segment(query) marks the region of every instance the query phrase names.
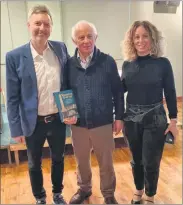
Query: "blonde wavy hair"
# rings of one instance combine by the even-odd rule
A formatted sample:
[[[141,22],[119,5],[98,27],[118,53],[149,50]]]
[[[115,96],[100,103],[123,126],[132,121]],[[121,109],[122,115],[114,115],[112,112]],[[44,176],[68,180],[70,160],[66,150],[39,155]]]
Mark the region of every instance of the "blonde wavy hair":
[[[148,21],[135,21],[130,27],[128,31],[126,32],[124,40],[121,43],[122,50],[122,54],[124,58],[124,60],[128,61],[132,61],[136,59],[137,57],[137,52],[134,45],[134,40],[133,40],[135,33],[136,29],[140,26],[143,26],[145,29],[149,34],[151,41],[151,46],[150,55],[154,56],[155,57],[161,57],[163,54],[164,53],[163,48],[163,39],[164,39],[161,32],[151,23]]]

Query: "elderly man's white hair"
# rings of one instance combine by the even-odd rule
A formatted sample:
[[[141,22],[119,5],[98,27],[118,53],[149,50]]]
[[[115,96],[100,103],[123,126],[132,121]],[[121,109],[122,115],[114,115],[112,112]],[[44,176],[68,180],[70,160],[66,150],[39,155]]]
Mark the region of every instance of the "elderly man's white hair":
[[[98,34],[97,35],[97,30],[94,24],[84,20],[82,20],[78,22],[72,27],[72,39],[75,40],[76,36],[76,31],[83,25],[87,25],[92,28],[94,35],[97,36]]]

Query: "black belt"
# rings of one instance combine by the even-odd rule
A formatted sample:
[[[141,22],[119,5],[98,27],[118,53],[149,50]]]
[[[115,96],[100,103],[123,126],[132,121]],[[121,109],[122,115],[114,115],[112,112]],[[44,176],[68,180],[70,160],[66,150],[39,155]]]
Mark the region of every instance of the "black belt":
[[[52,114],[45,116],[39,116],[38,115],[37,120],[42,122],[49,123],[59,118],[59,113],[55,113],[57,114]]]

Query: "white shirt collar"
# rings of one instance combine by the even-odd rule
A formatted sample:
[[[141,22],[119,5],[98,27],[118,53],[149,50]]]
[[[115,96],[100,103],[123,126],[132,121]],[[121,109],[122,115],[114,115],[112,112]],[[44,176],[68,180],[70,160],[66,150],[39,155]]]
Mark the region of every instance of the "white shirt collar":
[[[84,63],[89,62],[90,62],[93,56],[94,51],[87,57],[85,62],[82,61],[80,55],[79,54],[79,50],[77,53],[77,57],[80,61]]]
[[[42,56],[39,54],[38,53],[33,46],[31,42],[30,43],[31,52],[34,60],[37,56]],[[47,42],[47,46],[46,49],[42,52],[44,53],[46,51],[51,49],[48,43]]]

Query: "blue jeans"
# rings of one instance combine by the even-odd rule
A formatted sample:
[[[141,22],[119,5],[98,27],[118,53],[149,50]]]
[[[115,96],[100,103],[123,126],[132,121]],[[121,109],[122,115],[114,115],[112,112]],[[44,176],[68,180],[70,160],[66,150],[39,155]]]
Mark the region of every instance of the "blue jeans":
[[[145,186],[145,191],[146,195],[150,197],[155,195],[156,193],[159,175],[159,169],[163,151],[165,141],[165,137],[164,133],[167,125],[167,121],[165,111],[162,104],[154,109],[151,109],[149,106],[150,111],[142,117],[138,117],[136,114],[136,118],[140,119],[135,121],[129,120],[129,116],[132,116],[134,112],[132,111],[138,111],[143,114],[144,110],[143,106],[134,106],[130,105],[130,110],[128,105],[125,115],[128,120],[124,122],[125,128],[125,135],[128,141],[131,153],[132,153],[132,159],[131,163],[134,180],[135,185],[137,190],[142,190]]]

